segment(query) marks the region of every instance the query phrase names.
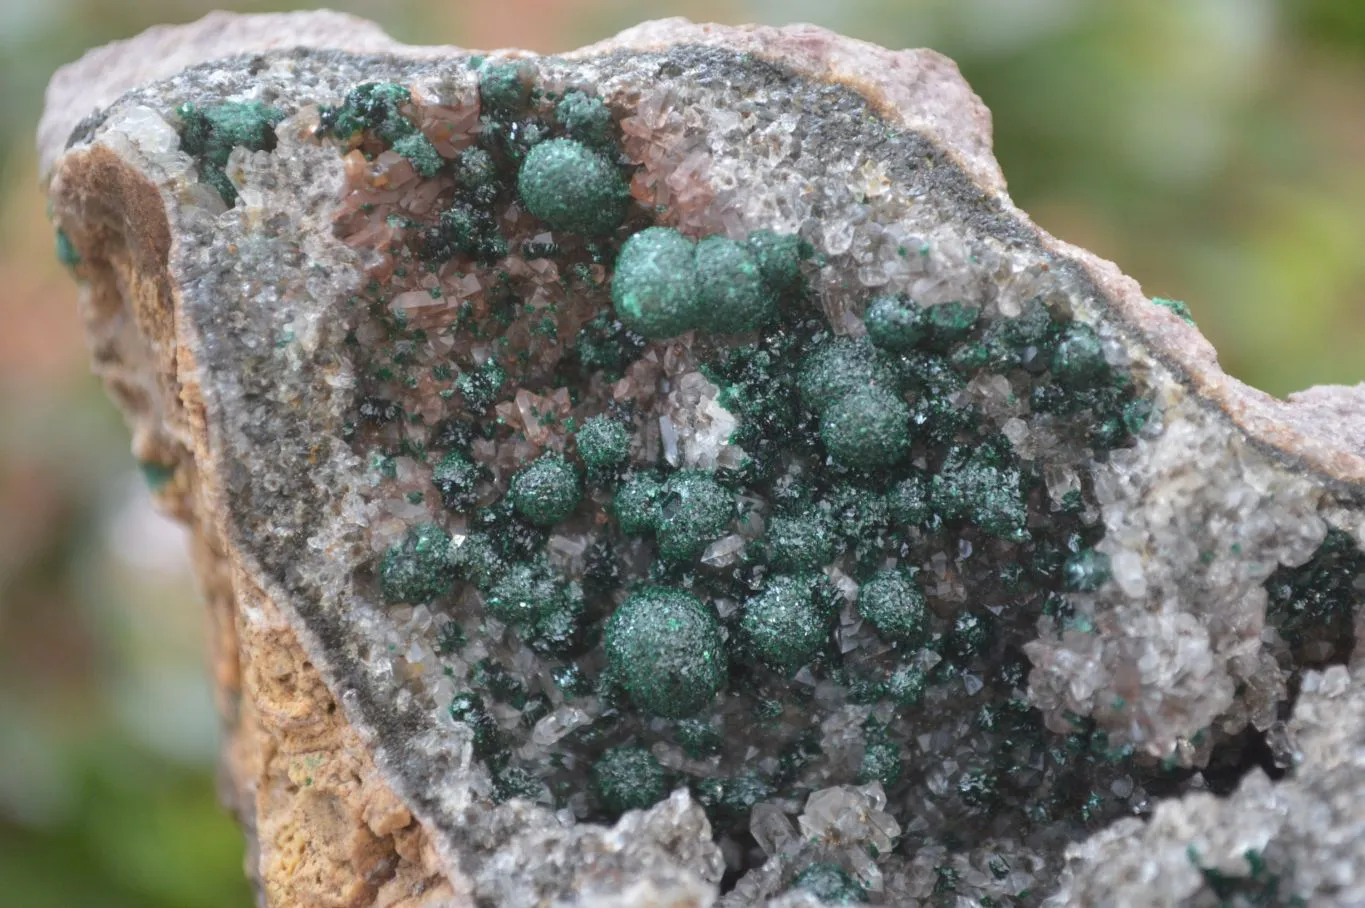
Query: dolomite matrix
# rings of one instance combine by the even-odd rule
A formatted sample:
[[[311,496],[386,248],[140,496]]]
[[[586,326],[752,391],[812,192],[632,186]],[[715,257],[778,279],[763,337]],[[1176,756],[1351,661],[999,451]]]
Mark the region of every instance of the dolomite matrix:
[[[213,665],[226,732],[224,789],[246,832],[261,904],[390,906],[1353,905],[1365,904],[1365,693],[1355,640],[1365,576],[1365,386],[1317,388],[1280,402],[1226,377],[1180,302],[1148,299],[1110,264],[1048,236],[1012,205],[990,150],[990,116],[947,60],[929,51],[891,52],[810,27],[732,29],[657,21],[563,57],[404,46],[348,16],[212,17],[95,51],[53,78],[39,141],[60,253],[80,281],[95,367],[130,423],[134,448],[163,507],[190,525],[214,631]]]

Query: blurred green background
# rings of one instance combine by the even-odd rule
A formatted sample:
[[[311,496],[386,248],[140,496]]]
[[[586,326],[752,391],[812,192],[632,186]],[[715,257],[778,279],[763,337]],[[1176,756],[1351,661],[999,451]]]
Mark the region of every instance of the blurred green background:
[[[1232,374],[1279,396],[1310,384],[1365,380],[1365,4],[1357,0],[678,0],[500,0],[496,3],[356,0],[338,6],[378,21],[400,40],[564,51],[646,18],[673,15],[730,23],[810,21],[892,47],[931,46],[953,56],[994,113],[997,150],[1015,200],[1049,231],[1119,262],[1150,294],[1185,299]],[[0,0],[0,499],[0,903],[17,908],[135,906],[202,908],[249,905],[239,834],[217,804],[214,788],[215,720],[202,670],[203,630],[179,532],[153,512],[133,469],[122,424],[87,371],[73,284],[57,265],[36,179],[32,137],[44,86],[53,69],[91,47],[158,23],[192,21],[211,7],[196,0]],[[242,12],[282,9],[283,3],[231,3]]]

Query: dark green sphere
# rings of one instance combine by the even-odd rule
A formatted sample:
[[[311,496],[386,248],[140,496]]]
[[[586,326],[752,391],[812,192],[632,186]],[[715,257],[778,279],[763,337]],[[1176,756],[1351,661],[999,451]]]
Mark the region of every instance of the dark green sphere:
[[[912,576],[900,569],[881,570],[859,588],[857,604],[860,614],[873,625],[881,636],[889,642],[916,647],[924,641],[926,628],[926,604],[924,594]]]
[[[909,351],[924,334],[921,309],[913,300],[903,295],[886,295],[875,298],[869,305],[863,318],[870,339],[874,345],[886,350],[901,352]]]
[[[648,809],[668,795],[668,778],[666,770],[649,751],[639,747],[617,747],[606,751],[593,767],[593,779],[603,807],[614,816],[628,811]]]
[[[727,672],[727,660],[718,621],[713,612],[691,593],[668,587],[653,587],[631,594],[605,624],[604,647],[609,667],[636,706],[648,714],[666,718],[682,718],[696,713],[710,702],[723,685]]]
[[[454,570],[449,558],[450,538],[442,528],[434,524],[420,524],[409,529],[403,540],[393,545],[385,552],[379,567],[379,582],[381,594],[388,603],[424,604],[449,591],[453,582]]]
[[[543,455],[512,478],[509,494],[515,511],[532,523],[541,526],[551,526],[568,517],[579,503],[581,496],[579,476],[574,468],[558,452],[551,452]]]
[[[581,143],[568,139],[551,139],[535,145],[527,154],[518,175],[518,191],[528,211],[545,222],[551,229],[587,236],[598,236],[611,233],[623,222],[629,198],[628,188],[620,172],[611,162]]]
[[[777,315],[776,297],[765,282],[757,259],[745,244],[718,235],[704,238],[696,245],[695,258],[699,298],[698,328],[713,333],[728,334],[756,329],[771,321]]]
[[[577,432],[575,437],[578,453],[591,473],[597,476],[608,475],[621,466],[630,454],[631,432],[629,426],[620,420],[602,415],[589,418]]]
[[[869,387],[847,395],[828,408],[821,420],[820,436],[829,454],[840,465],[854,469],[869,470],[892,466],[904,458],[910,447],[909,423],[911,414],[908,406],[899,395],[878,387]]]
[[[611,507],[623,533],[632,536],[640,536],[653,532],[659,525],[661,518],[661,501],[663,497],[663,483],[653,475],[646,473],[635,473],[625,480],[614,496]]]
[[[791,674],[810,661],[827,642],[835,612],[830,591],[819,575],[779,575],[771,578],[761,593],[746,602],[740,622],[740,629],[748,649],[756,657],[774,669]]]
[[[707,545],[724,535],[735,512],[734,495],[718,484],[710,474],[702,471],[680,471],[671,475],[665,482],[661,499],[658,525],[655,529],[660,555],[672,561],[684,561],[698,556]]]
[[[867,340],[838,337],[828,339],[818,345],[801,363],[798,375],[798,387],[802,402],[815,413],[822,414],[835,403],[850,393],[875,386],[885,389],[894,389],[897,385],[896,377],[879,353]]]
[[[483,476],[484,470],[462,453],[457,451],[451,451],[444,456],[433,469],[432,483],[440,493],[444,507],[456,510],[464,510],[469,508],[476,502],[478,485]]]
[[[828,524],[816,514],[792,517],[774,516],[768,522],[765,544],[769,565],[780,571],[810,572],[818,570],[833,560],[835,553],[834,536]]]
[[[630,329],[649,338],[669,338],[695,327],[699,302],[694,243],[672,228],[650,227],[631,236],[623,245],[617,258],[611,291],[617,316]]]

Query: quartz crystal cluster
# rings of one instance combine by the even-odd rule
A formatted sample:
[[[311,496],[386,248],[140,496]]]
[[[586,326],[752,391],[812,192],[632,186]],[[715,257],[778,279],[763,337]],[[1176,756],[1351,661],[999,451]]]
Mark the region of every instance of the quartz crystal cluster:
[[[1361,391],[1321,389],[1291,409],[1222,377],[1180,303],[1146,299],[1106,265],[1041,233],[1011,206],[989,152],[986,114],[947,62],[928,52],[889,53],[811,29],[734,31],[663,22],[562,58],[403,48],[349,19],[325,16],[219,20],[230,48],[200,48],[207,64],[134,75],[46,159],[65,257],[91,285],[87,307],[98,363],[134,425],[137,455],[169,478],[163,499],[210,535],[204,570],[230,575],[238,625],[252,621],[248,588],[278,604],[323,683],[314,706],[339,705],[376,772],[409,809],[439,875],[375,905],[1013,905],[1358,903],[1365,856],[1338,836],[1360,820],[1336,798],[1365,784],[1345,727],[1323,721],[1365,697],[1347,674],[1365,582]],[[54,83],[51,122],[79,69]],[[419,860],[394,844],[394,866]]]

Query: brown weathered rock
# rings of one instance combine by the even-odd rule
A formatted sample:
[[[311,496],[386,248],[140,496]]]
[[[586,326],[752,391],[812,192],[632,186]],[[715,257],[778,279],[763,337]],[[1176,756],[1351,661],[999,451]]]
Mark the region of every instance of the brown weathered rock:
[[[377,439],[396,440],[356,424],[375,321],[349,302],[371,281],[432,337],[452,337],[440,355],[466,355],[471,333],[440,334],[456,320],[450,298],[481,314],[493,292],[478,268],[434,271],[430,287],[393,249],[409,228],[386,212],[428,223],[452,182],[385,150],[372,160],[318,137],[319,109],[369,80],[413,86],[415,116],[444,163],[479,130],[476,77],[459,49],[393,43],[371,24],[332,13],[241,17],[218,14],[184,27],[156,29],[62,69],[53,80],[38,136],[55,219],[78,254],[93,363],[129,422],[138,459],[171,470],[161,504],[192,529],[213,631],[213,671],[226,731],[225,793],[251,841],[249,868],[265,905],[713,905],[725,858],[747,870],[742,834],[713,845],[707,815],[681,792],[645,812],[626,813],[615,829],[581,822],[580,802],[555,812],[516,797],[498,806],[471,728],[444,713],[471,659],[456,658],[460,672],[442,673],[433,638],[479,594],[450,597],[435,615],[418,603],[381,603],[374,578],[376,557],[414,521],[449,518],[430,509],[430,467],[406,454],[388,481],[366,470]],[[967,394],[1043,488],[1028,526],[1037,537],[1062,517],[1063,494],[1071,490],[1115,578],[1068,592],[1072,618],[1011,603],[994,611],[1009,648],[1033,661],[1029,697],[1059,740],[1082,722],[1136,753],[1130,769],[1084,767],[1080,784],[1052,772],[1036,785],[1103,785],[1126,794],[1101,819],[1152,808],[1141,782],[1160,756],[1197,769],[1216,747],[1266,732],[1306,663],[1339,661],[1350,651],[1340,635],[1293,643],[1267,618],[1265,585],[1308,562],[1316,565],[1329,529],[1365,545],[1365,388],[1316,388],[1280,402],[1222,374],[1213,350],[1192,325],[1144,297],[1113,265],[1044,234],[1010,200],[991,151],[989,114],[946,59],[929,51],[892,52],[803,25],[782,29],[650,23],[561,58],[533,59],[546,86],[590,87],[608,103],[631,173],[632,225],[651,215],[689,235],[741,238],[759,228],[802,235],[824,258],[805,268],[813,298],[836,334],[863,335],[866,295],[912,289],[928,306],[956,299],[979,303],[988,322],[1012,325],[1030,306],[1091,328],[1153,419],[1108,450],[1031,409],[1023,389],[1044,385],[1042,367],[979,374],[955,394]],[[919,904],[951,870],[962,894],[1024,905],[1061,879],[1063,846],[1085,833],[1064,816],[1026,833],[1010,827],[1031,796],[984,810],[951,794],[972,793],[978,761],[1003,744],[981,729],[977,707],[1014,701],[989,664],[960,656],[967,684],[947,680],[895,740],[919,749],[889,803],[878,786],[855,790],[839,760],[860,760],[866,744],[860,704],[810,705],[827,761],[800,790],[824,788],[807,804],[805,845],[774,846],[727,899],[732,904],[761,904],[811,861],[841,864],[888,904]],[[631,457],[716,461],[714,391],[696,367],[704,340],[654,343],[614,384],[594,378],[572,398],[634,402],[642,421]],[[207,165],[182,151],[178,105],[257,100],[281,108],[270,149],[236,149],[222,170],[239,202],[210,187]],[[578,408],[565,387],[539,386],[504,394],[495,412],[522,436],[473,447],[499,493],[522,461],[568,444],[567,414]],[[555,712],[521,724],[510,711],[501,722],[529,766],[556,753],[547,722],[593,722],[547,681],[541,660],[499,625],[488,646],[501,646],[530,690],[540,690]],[[576,332],[607,294],[573,293],[549,256],[503,256],[501,267]],[[994,594],[951,542],[929,590],[933,621],[951,623]],[[427,373],[387,390],[429,427],[455,411]],[[887,650],[845,605],[839,640],[853,662]],[[1035,557],[1007,534],[967,529],[982,558]],[[645,725],[630,739],[702,772]],[[525,239],[538,235],[514,202],[500,228]],[[715,559],[754,543],[744,525],[716,542]],[[904,832],[901,848],[873,862],[862,844]],[[1333,764],[1329,783],[1358,787],[1360,768]],[[747,744],[741,735],[717,759],[734,774]],[[857,822],[817,816],[821,805],[846,804]],[[952,854],[936,838],[935,823],[951,828],[961,850]],[[536,351],[534,333],[507,326],[505,336]],[[555,536],[567,564],[582,537]],[[848,559],[828,567],[857,591]],[[982,871],[994,854],[1008,856],[1005,873]],[[604,501],[590,500],[597,526],[609,520]],[[731,722],[752,704],[733,691]],[[1295,860],[1313,861],[1312,847],[1295,840]],[[673,456],[663,425],[684,433]],[[1083,871],[1070,867],[1067,885],[1082,892]],[[583,754],[567,751],[586,790]],[[1307,893],[1324,874],[1297,873]]]

